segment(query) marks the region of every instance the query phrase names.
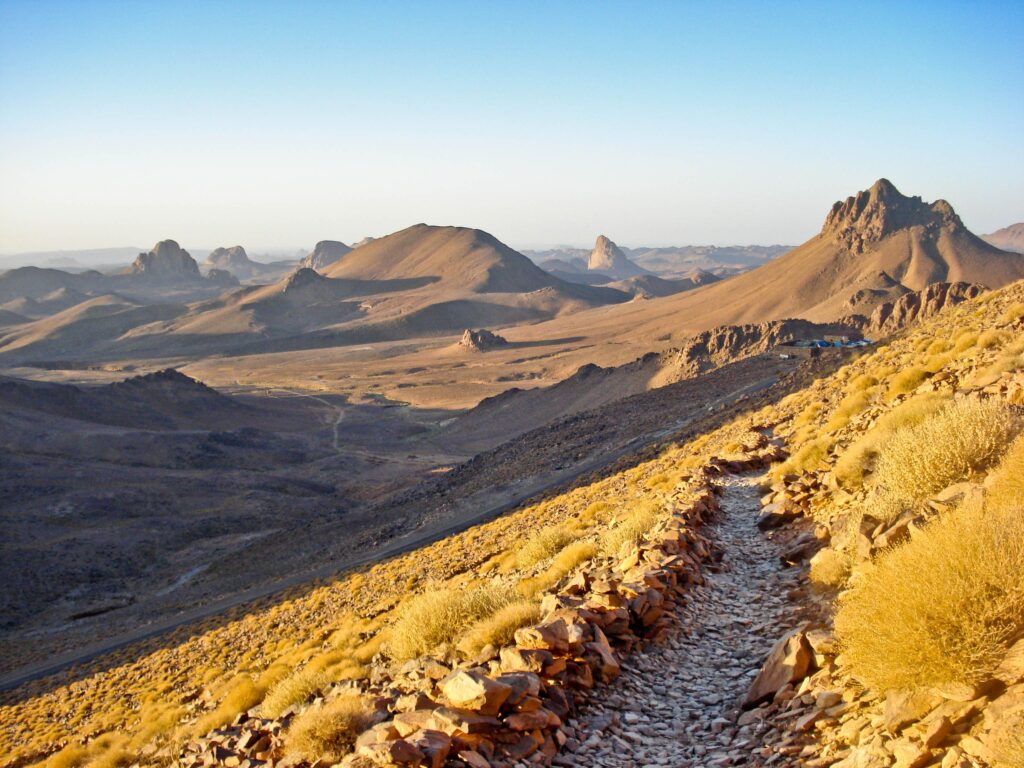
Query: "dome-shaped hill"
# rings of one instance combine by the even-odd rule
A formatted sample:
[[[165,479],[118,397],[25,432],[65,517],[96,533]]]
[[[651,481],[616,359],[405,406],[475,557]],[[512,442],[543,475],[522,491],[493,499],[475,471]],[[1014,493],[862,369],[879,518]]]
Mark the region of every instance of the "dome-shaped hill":
[[[435,277],[445,288],[459,288],[477,293],[524,293],[552,286],[562,287],[564,283],[538,267],[526,257],[501,242],[491,235],[478,229],[418,224],[363,245],[326,269],[325,274],[330,277],[369,280]]]

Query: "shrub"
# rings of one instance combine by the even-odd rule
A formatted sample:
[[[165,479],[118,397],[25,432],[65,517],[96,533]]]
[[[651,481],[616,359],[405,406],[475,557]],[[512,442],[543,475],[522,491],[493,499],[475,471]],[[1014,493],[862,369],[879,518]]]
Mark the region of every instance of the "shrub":
[[[87,751],[83,746],[76,744],[69,744],[49,757],[44,764],[46,768],[76,768],[84,762],[87,756]]]
[[[977,341],[977,346],[983,349],[989,349],[1004,344],[1007,338],[1006,334],[1002,331],[995,329],[988,329],[979,335]]]
[[[1018,508],[997,513],[976,507],[956,510],[917,531],[907,543],[881,554],[841,598],[834,623],[845,662],[854,676],[875,692],[956,683],[972,684],[985,679],[1004,657],[1008,641],[1024,627],[1024,595],[1019,576],[1024,570],[1024,516]]]
[[[325,691],[331,682],[323,672],[307,667],[279,681],[270,688],[261,706],[261,712],[265,717],[276,718],[292,705],[306,702],[315,693]]]
[[[891,400],[900,395],[909,393],[915,389],[929,377],[928,371],[920,367],[909,367],[892,376],[886,395],[887,399]]]
[[[563,528],[558,526],[554,526],[543,529],[528,540],[516,554],[516,563],[519,568],[527,568],[548,559],[560,551],[573,541],[573,535]]]
[[[974,347],[978,340],[978,333],[973,331],[968,330],[962,332],[956,337],[956,341],[954,347],[954,352],[961,353],[966,351]]]
[[[515,631],[520,628],[540,621],[542,614],[538,604],[528,600],[518,600],[502,607],[490,617],[483,619],[472,626],[458,644],[459,650],[469,656],[476,655],[488,644],[498,648],[512,643]]]
[[[627,544],[633,545],[637,544],[656,522],[658,509],[656,504],[649,502],[635,508],[613,528],[605,532],[601,539],[601,549],[604,553],[613,555],[617,553]]]
[[[891,434],[879,453],[874,472],[874,479],[882,494],[883,501],[877,517],[884,520],[894,518],[907,508],[954,482],[964,479],[995,462],[1013,437],[1016,430],[1016,420],[1006,405],[997,401],[966,398],[951,403],[919,424]]]
[[[408,660],[430,652],[439,645],[450,641],[476,622],[491,615],[515,599],[514,591],[505,587],[489,584],[463,590],[453,589],[438,589],[416,596],[400,609],[386,646],[387,653],[396,660]]]
[[[874,376],[867,374],[860,374],[849,382],[846,389],[848,393],[854,393],[864,391],[878,385],[878,379]]]
[[[1015,439],[992,474],[985,500],[989,508],[997,510],[1018,509],[1024,509],[1024,434]]]
[[[592,503],[580,513],[579,518],[583,523],[588,524],[605,520],[613,510],[613,506],[607,502],[600,501]]]
[[[846,425],[852,417],[864,411],[870,405],[870,397],[865,391],[859,391],[846,395],[833,412],[825,426],[825,431],[834,432]]]
[[[774,466],[771,471],[772,476],[776,478],[791,474],[803,474],[819,468],[824,464],[832,445],[831,439],[826,437],[816,439],[803,442],[798,450],[783,462]],[[796,442],[801,443],[799,437]]]
[[[356,694],[346,694],[332,700],[320,707],[310,708],[297,717],[287,734],[285,745],[288,755],[311,761],[322,760],[328,763],[337,762],[351,749],[357,736],[373,723],[373,712],[364,698]]]

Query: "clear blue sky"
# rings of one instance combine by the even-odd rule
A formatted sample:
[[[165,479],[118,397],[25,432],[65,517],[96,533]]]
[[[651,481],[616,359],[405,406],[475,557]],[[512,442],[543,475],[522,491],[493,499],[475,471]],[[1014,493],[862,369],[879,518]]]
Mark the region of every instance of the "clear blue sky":
[[[601,232],[624,244],[800,242],[817,231],[830,204],[886,175],[905,193],[949,199],[970,227],[982,233],[1024,218],[1024,3],[806,3],[248,2],[75,2],[0,0],[0,252],[145,244],[170,236],[187,246],[309,247],[317,240],[380,235],[420,221],[481,227],[515,246],[590,242]]]

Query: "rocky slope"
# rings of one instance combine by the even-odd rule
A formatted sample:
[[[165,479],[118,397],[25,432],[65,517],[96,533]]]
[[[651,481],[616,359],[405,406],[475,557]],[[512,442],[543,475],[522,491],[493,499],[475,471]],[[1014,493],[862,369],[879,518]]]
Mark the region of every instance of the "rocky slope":
[[[299,267],[312,269],[321,272],[335,263],[351,252],[353,248],[340,241],[324,240],[317,243],[309,254],[301,260]]]

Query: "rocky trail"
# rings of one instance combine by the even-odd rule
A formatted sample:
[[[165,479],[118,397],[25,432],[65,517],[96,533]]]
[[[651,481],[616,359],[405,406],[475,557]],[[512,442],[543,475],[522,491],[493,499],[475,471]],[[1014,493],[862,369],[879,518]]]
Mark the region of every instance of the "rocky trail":
[[[798,584],[799,569],[782,567],[780,546],[759,531],[755,525],[760,508],[758,487],[754,475],[725,477],[720,513],[704,533],[709,535],[723,557],[718,565],[705,569],[704,584],[694,587],[672,619],[672,627],[661,643],[624,661],[620,678],[594,696],[578,721],[579,744],[570,744],[555,760],[555,765],[609,768],[747,766],[769,764],[760,757],[759,720],[737,726],[741,703],[768,652],[785,632],[798,623],[797,607],[788,600],[787,593]]]

